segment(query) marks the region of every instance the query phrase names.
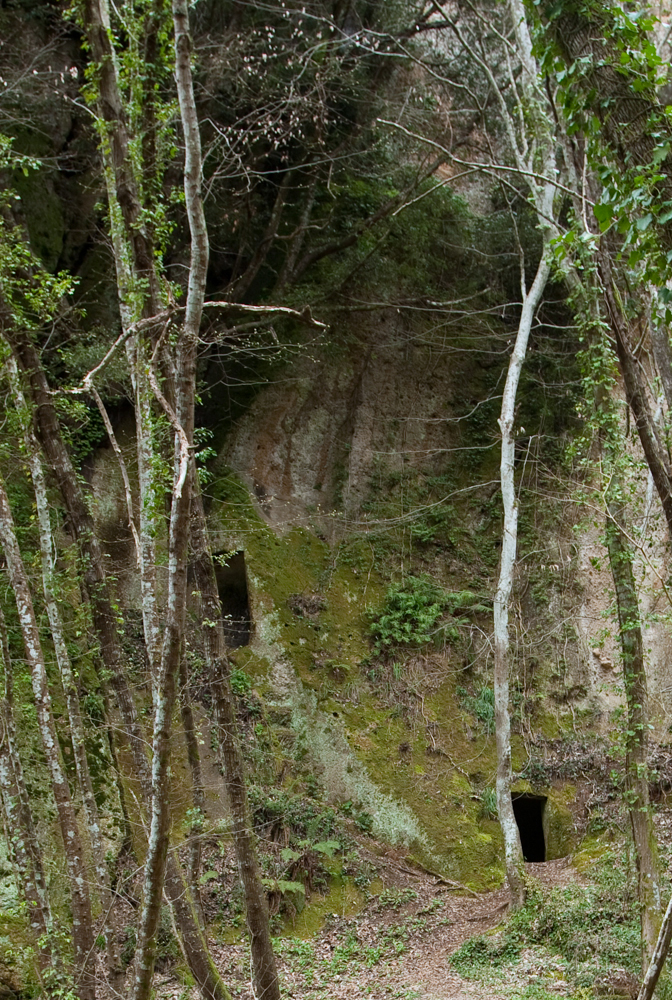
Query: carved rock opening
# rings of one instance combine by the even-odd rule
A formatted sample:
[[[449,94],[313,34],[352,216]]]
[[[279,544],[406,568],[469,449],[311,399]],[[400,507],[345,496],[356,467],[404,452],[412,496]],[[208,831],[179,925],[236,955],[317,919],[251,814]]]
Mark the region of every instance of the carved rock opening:
[[[232,553],[223,553],[215,556],[216,575],[227,645],[231,648],[237,648],[249,644],[252,627],[246,572],[245,556],[243,550]]]
[[[513,796],[513,810],[520,834],[523,855],[526,862],[544,862],[546,858],[546,845],[543,822],[547,797],[529,794],[521,794]]]

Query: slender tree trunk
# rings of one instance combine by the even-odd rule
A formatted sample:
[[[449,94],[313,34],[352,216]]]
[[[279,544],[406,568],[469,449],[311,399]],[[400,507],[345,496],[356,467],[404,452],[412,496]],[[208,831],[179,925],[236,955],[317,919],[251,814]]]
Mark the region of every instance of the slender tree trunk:
[[[147,771],[146,742],[137,718],[135,703],[125,674],[118,633],[120,619],[109,590],[103,553],[92,516],[78,476],[64,442],[62,431],[53,401],[53,397],[37,352],[29,339],[13,329],[5,329],[5,335],[8,339],[29,383],[34,409],[37,435],[66,507],[69,527],[78,545],[82,559],[84,584],[90,597],[93,625],[100,644],[101,656],[117,701],[138,774]]]
[[[177,91],[185,142],[184,190],[191,238],[191,257],[184,323],[176,349],[176,403],[174,415],[168,413],[174,432],[174,480],[168,543],[168,598],[160,676],[156,686],[152,776],[152,814],[148,852],[145,867],[144,900],[138,938],[133,1000],[148,1000],[152,982],[156,937],[163,889],[170,820],[169,773],[171,720],[177,689],[177,678],[182,652],[186,611],[189,522],[192,487],[191,450],[193,446],[196,349],[199,335],[207,274],[209,247],[201,196],[201,147],[191,73],[191,46],[187,7],[183,0],[173,0]]]
[[[247,926],[250,935],[255,996],[267,1000],[280,1000],[280,991],[270,932],[268,908],[259,873],[247,800],[243,761],[239,745],[233,697],[229,681],[229,665],[226,652],[221,609],[215,572],[207,537],[207,531],[201,496],[198,492],[194,497],[191,529],[193,569],[200,596],[203,640],[208,674],[212,679],[212,693],[221,754],[223,759],[227,793],[232,816],[232,833],[245,899]]]
[[[534,316],[541,299],[550,271],[550,265],[545,254],[539,264],[533,284],[527,294],[523,288],[523,305],[515,344],[509,364],[499,421],[502,436],[500,468],[504,518],[498,585],[494,603],[494,691],[497,762],[496,787],[498,812],[504,840],[506,869],[513,905],[518,907],[524,901],[523,860],[519,833],[514,814],[510,790],[512,773],[511,760],[509,697],[509,646],[508,613],[516,558],[518,509],[514,477],[515,439],[514,422],[517,390]]]
[[[66,506],[70,528],[79,546],[84,570],[84,586],[90,598],[94,628],[100,644],[101,657],[121,715],[124,733],[133,757],[135,772],[140,782],[145,802],[149,802],[151,794],[151,775],[145,749],[147,744],[138,720],[135,703],[124,671],[118,633],[119,620],[110,597],[102,551],[93,520],[84,496],[79,479],[64,443],[52,396],[38,355],[30,341],[22,338],[13,330],[5,328],[5,335],[13,334],[13,344],[29,379],[38,435]],[[198,927],[192,904],[185,896],[186,890],[176,858],[171,854],[168,860],[168,879],[166,883],[166,894],[175,913],[176,921],[190,969],[205,1000],[226,1000],[228,993],[209,957],[207,943]]]
[[[105,860],[100,819],[86,753],[84,726],[80,709],[78,689],[73,673],[65,637],[65,633],[56,597],[55,587],[54,544],[45,477],[38,443],[34,435],[27,405],[20,386],[18,369],[12,356],[7,363],[15,403],[23,425],[24,444],[34,490],[38,520],[44,597],[51,634],[65,697],[77,776],[88,824],[89,835],[98,884],[98,889],[105,919],[105,934],[110,974],[116,982],[123,973],[115,932],[111,923],[113,898],[110,886],[110,879]]]
[[[38,969],[45,970],[52,960],[51,947],[48,935],[51,927],[51,918],[41,849],[35,827],[21,761],[17,750],[14,716],[13,675],[4,617],[0,608],[0,654],[3,688],[3,695],[0,701],[0,787],[6,820],[6,838],[17,876],[19,890],[24,896],[28,909],[31,929],[36,943],[42,938],[44,943],[37,952]]]
[[[637,996],[637,1000],[651,1000],[655,989],[664,967],[672,939],[672,897],[663,917],[658,936],[650,961]]]
[[[641,921],[642,969],[646,970],[655,948],[661,921],[660,866],[648,789],[648,695],[639,609],[630,549],[623,524],[623,501],[616,493],[617,486],[613,486],[609,501],[606,534],[609,559],[617,600],[620,639],[627,707],[626,767],[626,797],[634,841],[638,876],[638,892]]]
[[[180,700],[181,714],[192,784],[192,793],[193,809],[197,812],[190,826],[188,837],[189,849],[189,861],[188,880],[201,923],[204,926],[200,896],[199,878],[201,865],[203,820],[205,813],[205,799],[198,737],[190,695],[186,658],[182,657],[180,665]]]
[[[16,537],[13,520],[4,484],[0,483],[0,540],[7,562],[8,573],[14,594],[24,642],[26,657],[31,673],[39,729],[59,818],[72,903],[75,989],[81,1000],[94,1000],[95,992],[93,924],[88,886],[88,875],[84,862],[83,847],[67,781],[63,769],[52,711],[44,659],[28,581]]]

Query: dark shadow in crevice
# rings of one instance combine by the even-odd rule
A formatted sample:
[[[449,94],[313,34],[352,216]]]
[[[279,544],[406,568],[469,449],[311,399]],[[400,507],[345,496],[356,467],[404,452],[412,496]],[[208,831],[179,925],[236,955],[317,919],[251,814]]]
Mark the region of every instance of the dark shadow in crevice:
[[[223,623],[227,646],[231,648],[236,648],[249,644],[252,626],[247,583],[244,551],[232,553],[214,554],[218,590],[222,608]]]
[[[547,798],[543,796],[529,794],[513,795],[513,808],[516,821],[519,830],[524,861],[537,863],[546,861],[546,847],[543,826],[543,816]]]

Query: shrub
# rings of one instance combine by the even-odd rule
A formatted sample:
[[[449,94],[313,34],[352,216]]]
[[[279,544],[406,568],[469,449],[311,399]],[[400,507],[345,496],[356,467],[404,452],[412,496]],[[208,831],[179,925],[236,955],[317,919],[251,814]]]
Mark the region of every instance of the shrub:
[[[231,691],[238,697],[243,697],[251,691],[252,687],[252,681],[245,671],[239,668],[235,668],[231,671],[230,678]]]
[[[378,655],[385,649],[395,645],[408,645],[423,646],[431,641],[438,621],[442,615],[446,605],[447,599],[445,592],[426,575],[408,577],[401,583],[393,584],[388,590],[382,611],[372,623],[370,631],[374,641],[374,651]]]

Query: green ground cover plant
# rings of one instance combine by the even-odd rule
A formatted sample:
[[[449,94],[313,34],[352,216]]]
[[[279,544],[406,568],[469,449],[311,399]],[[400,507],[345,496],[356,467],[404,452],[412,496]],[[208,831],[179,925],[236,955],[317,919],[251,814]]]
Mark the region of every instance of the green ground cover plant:
[[[639,921],[636,903],[636,890],[631,863],[627,855],[614,849],[603,856],[593,869],[590,884],[548,889],[537,883],[530,885],[526,903],[500,930],[473,938],[463,944],[450,958],[450,965],[465,978],[483,981],[503,978],[505,972],[520,962],[523,951],[537,951],[556,956],[568,982],[574,989],[590,989],[600,977],[608,976],[617,968],[638,976],[640,969]]]

